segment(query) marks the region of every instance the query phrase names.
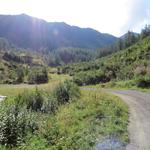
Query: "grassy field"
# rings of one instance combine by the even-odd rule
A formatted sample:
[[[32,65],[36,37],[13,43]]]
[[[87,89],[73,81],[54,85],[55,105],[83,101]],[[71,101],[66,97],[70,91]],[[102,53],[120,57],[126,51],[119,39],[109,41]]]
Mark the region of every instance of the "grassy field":
[[[48,91],[50,91],[57,85],[61,82],[63,82],[65,80],[71,78],[67,75],[63,75],[53,74],[49,74],[49,78],[50,78],[48,83],[44,84],[36,85],[22,84],[14,85],[4,84],[0,84],[0,95],[10,96],[14,96],[25,91],[26,90],[32,90],[36,88],[37,86],[40,89]]]
[[[36,123],[38,127],[36,133],[29,134],[24,140],[24,142],[20,143],[15,149],[22,150],[32,150],[36,149],[49,150],[54,150],[58,149],[65,150],[71,149],[70,150],[84,149],[91,150],[95,147],[104,148],[105,145],[107,149],[110,145],[115,149],[124,149],[129,140],[128,137],[127,124],[128,126],[128,108],[126,104],[119,98],[110,94],[107,94],[102,91],[97,86],[97,90],[88,90],[81,87],[81,95],[78,99],[74,99],[67,103],[59,106],[55,113],[51,114],[45,113],[31,112],[35,119],[31,120]],[[23,84],[19,85],[0,85],[0,94],[9,96],[14,96],[26,90],[31,90],[35,89],[36,85],[30,85]],[[38,88],[44,90],[48,91],[52,91],[58,84],[71,77],[64,75],[50,74],[50,78],[49,83],[45,84],[38,85]],[[10,97],[10,101],[14,97]]]
[[[58,133],[57,137],[56,139],[56,135],[53,135],[54,141],[55,144],[50,148],[55,149],[61,148],[64,149],[93,149],[93,146],[97,143],[103,142],[101,140],[111,136],[114,138],[118,139],[120,142],[120,147],[121,145],[125,145],[128,141],[127,125],[128,123],[128,109],[126,105],[117,97],[103,93],[99,91],[88,91],[82,90],[82,98],[70,104],[61,107],[55,117],[53,118],[55,123],[53,124],[51,123],[51,119],[47,121],[47,125],[48,125],[52,128],[50,128],[44,132],[50,133],[52,129],[57,129]]]
[[[100,91],[90,91],[82,90],[81,94],[82,94],[81,98],[65,105],[60,106],[56,114],[47,116],[38,114],[38,121],[41,122],[41,126],[39,130],[36,135],[32,135],[27,140],[25,144],[21,145],[20,149],[23,150],[29,149],[28,150],[36,149],[49,150],[59,150],[57,149],[66,150],[93,150],[97,146],[104,148],[104,146],[109,147],[110,146],[117,149],[125,149],[125,145],[129,142],[127,129],[128,119],[128,108],[125,103],[121,101],[118,97],[104,93]],[[106,142],[108,138],[110,143]],[[112,145],[113,141],[115,143]]]
[[[107,89],[122,90],[135,90],[143,92],[150,93],[150,88],[140,88],[135,85],[135,81],[133,80],[129,80],[125,81],[121,81],[113,82],[113,81],[101,84],[91,85],[81,87],[81,89],[88,88],[93,88],[99,90],[103,89]]]
[[[150,88],[143,88],[137,87],[135,81],[133,80],[129,80],[125,81],[120,81],[114,82],[112,81],[104,84],[100,84],[95,86],[97,88],[101,87],[104,88],[108,88],[120,90],[120,89],[125,90],[131,89],[132,90],[136,90],[144,92],[150,93]]]

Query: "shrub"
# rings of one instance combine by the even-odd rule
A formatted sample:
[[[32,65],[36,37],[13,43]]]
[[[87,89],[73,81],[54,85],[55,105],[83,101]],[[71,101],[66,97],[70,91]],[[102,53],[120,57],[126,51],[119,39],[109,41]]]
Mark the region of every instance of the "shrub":
[[[108,79],[103,71],[99,71],[100,70],[96,71],[92,71],[80,72],[76,74],[75,75],[73,78],[73,80],[76,84],[81,86],[82,85],[99,84],[98,83],[102,82],[102,83],[107,81]]]
[[[12,147],[17,145],[18,143],[22,142],[24,138],[27,134],[29,132],[33,133],[34,131],[38,129],[38,126],[33,115],[30,112],[23,108],[18,107],[18,105],[14,103],[15,104],[13,104],[6,106],[0,106],[1,107],[0,114],[0,145],[4,145],[8,147]]]
[[[47,95],[47,99],[46,97],[43,102],[42,109],[41,107],[42,112],[47,113],[54,113],[58,108],[58,102],[54,96],[52,95]]]
[[[137,81],[137,86],[140,87],[145,88],[143,87],[147,88],[150,87],[150,73],[148,73],[144,76],[141,76],[137,77],[136,83]]]
[[[29,72],[28,79],[28,83],[31,84],[36,84],[47,83],[48,81],[48,74],[46,68],[41,68],[43,69],[39,68],[31,68],[33,69]]]
[[[54,96],[58,102],[58,104],[63,104],[70,101],[71,100],[76,99],[74,98],[79,98],[80,94],[80,93],[79,89],[77,85],[70,81],[67,80],[63,83],[62,83],[55,89],[53,95],[54,93]]]
[[[41,111],[43,105],[44,97],[42,91],[40,91],[37,89],[33,92],[31,92],[27,91],[23,93],[22,94],[17,96],[15,99],[17,103],[21,106],[25,106],[26,108],[31,110],[34,111]]]
[[[15,101],[21,106],[27,107],[25,108],[32,111],[34,111],[38,112],[38,111],[46,113],[51,113],[55,112],[56,108],[57,110],[58,104],[56,98],[54,98],[54,97],[50,95],[45,92],[41,91],[37,89],[36,90],[31,92],[27,91],[16,97]]]
[[[39,133],[43,123],[43,119],[42,119],[44,116],[44,121],[48,116],[49,115],[45,115],[40,112],[49,113],[54,113],[58,108],[58,106],[66,103],[77,98],[79,98],[80,94],[79,88],[72,82],[70,81],[64,81],[66,82],[60,84],[53,92],[51,95],[45,92],[39,91],[37,88],[35,91],[31,92],[26,92],[20,95],[15,98],[10,98],[5,100],[0,103],[0,143],[3,147],[2,146],[3,149],[7,148],[11,148],[15,147],[16,148],[20,145],[18,149],[46,149],[47,145],[45,139],[41,137]],[[52,140],[57,135],[53,134],[55,135],[52,135]],[[35,133],[35,131],[37,131],[36,134],[38,134],[36,138]],[[31,137],[27,137],[27,135],[32,135]],[[54,132],[58,132],[54,129],[55,130],[50,133]]]
[[[22,68],[18,68],[17,71],[17,76],[16,83],[22,83],[24,80],[24,70]]]

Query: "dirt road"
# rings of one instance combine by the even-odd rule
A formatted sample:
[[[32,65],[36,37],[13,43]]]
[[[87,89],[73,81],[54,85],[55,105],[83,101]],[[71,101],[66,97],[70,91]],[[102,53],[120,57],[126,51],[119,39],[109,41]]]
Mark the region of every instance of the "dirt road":
[[[129,124],[129,128],[128,126],[129,133],[130,143],[131,144],[127,145],[127,150],[150,150],[150,94],[148,94],[136,91],[128,90],[111,90],[112,93],[120,97],[128,104],[130,113]]]

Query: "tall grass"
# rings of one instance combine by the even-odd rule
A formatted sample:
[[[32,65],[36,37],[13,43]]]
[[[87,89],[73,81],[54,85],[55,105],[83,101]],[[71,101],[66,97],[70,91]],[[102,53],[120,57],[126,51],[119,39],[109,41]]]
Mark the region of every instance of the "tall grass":
[[[128,121],[128,107],[118,98],[114,96],[103,93],[99,91],[82,91],[80,96],[78,87],[71,82],[67,81],[58,86],[51,94],[43,92],[36,90],[33,92],[27,92],[24,94],[22,94],[16,98],[6,99],[6,101],[1,102],[0,121],[0,138],[0,144],[4,146],[0,148],[6,150],[14,148],[19,150],[32,149],[52,150],[61,149],[72,149],[76,150],[81,149],[94,149],[96,143],[98,143],[103,139],[109,137],[114,137],[124,146],[128,141],[127,127]]]

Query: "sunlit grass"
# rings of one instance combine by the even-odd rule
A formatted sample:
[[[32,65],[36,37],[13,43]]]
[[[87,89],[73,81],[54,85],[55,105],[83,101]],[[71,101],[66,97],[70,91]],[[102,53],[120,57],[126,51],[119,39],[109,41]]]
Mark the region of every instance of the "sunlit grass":
[[[54,117],[49,119],[46,124],[47,124],[45,130],[41,129],[49,140],[49,137],[54,144],[51,147],[51,149],[87,149],[93,149],[94,145],[98,142],[103,138],[109,136],[113,136],[118,139],[119,139],[121,143],[126,144],[128,141],[128,134],[127,130],[128,118],[128,108],[124,102],[117,97],[112,95],[107,94],[100,91],[90,91],[82,90],[82,95],[81,99],[79,99],[69,104],[60,107],[59,110]]]
[[[101,88],[108,88],[118,90],[136,90],[144,92],[150,93],[150,88],[143,88],[137,87],[135,81],[133,80],[128,80],[124,81],[115,81],[117,82],[112,81],[104,84],[94,85],[96,86],[92,86],[90,87]]]
[[[102,142],[102,140],[109,137],[113,137],[118,140],[123,148],[128,142],[128,134],[127,130],[128,120],[128,108],[126,104],[119,98],[110,94],[105,93],[98,88],[94,88],[97,90],[90,90],[90,85],[88,89],[81,88],[81,96],[77,99],[73,99],[65,105],[60,105],[54,114],[50,114],[34,112],[35,117],[38,124],[39,128],[35,134],[31,134],[29,139],[27,138],[25,143],[22,142],[24,149],[31,149],[30,147],[36,147],[36,149],[43,146],[43,150],[46,150],[46,146],[52,150],[61,149],[67,150],[78,149],[94,149],[95,144]],[[55,86],[66,79],[69,79],[70,77],[63,75],[60,76],[52,73],[50,83],[39,85],[38,89],[39,88],[48,91],[53,90]],[[24,89],[33,90],[35,87],[35,85],[14,85],[8,90],[12,95],[11,90],[15,90],[14,95],[23,91],[20,91]],[[40,138],[45,141],[42,144],[39,138]],[[33,146],[34,142],[37,145]],[[2,89],[6,90],[4,87]]]
[[[27,90],[33,90],[37,87],[42,90],[51,91],[61,82],[62,82],[67,79],[69,79],[71,78],[67,75],[66,75],[50,74],[49,77],[50,77],[49,82],[45,84],[35,85],[24,84],[12,85],[4,84],[0,84],[0,95],[10,96],[14,96]]]

